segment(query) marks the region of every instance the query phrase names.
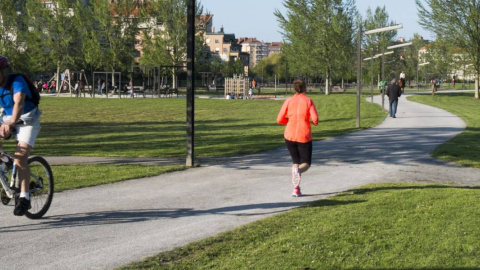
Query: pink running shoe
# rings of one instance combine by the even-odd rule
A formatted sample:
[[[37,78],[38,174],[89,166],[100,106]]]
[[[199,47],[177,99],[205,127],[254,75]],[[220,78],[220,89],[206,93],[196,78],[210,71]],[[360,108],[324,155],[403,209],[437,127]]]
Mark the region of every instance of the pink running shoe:
[[[292,193],[292,197],[300,197],[302,194],[300,190],[300,187],[298,186],[295,188],[294,189]]]

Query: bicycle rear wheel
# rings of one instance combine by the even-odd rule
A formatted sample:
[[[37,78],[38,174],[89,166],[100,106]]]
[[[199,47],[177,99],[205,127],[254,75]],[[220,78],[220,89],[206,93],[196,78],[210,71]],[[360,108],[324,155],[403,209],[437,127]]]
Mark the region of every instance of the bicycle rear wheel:
[[[53,175],[50,167],[47,161],[43,158],[39,156],[33,156],[28,159],[28,163],[30,168],[31,173],[30,182],[30,194],[31,208],[26,214],[27,217],[31,219],[37,219],[42,217],[48,210],[51,204],[53,198],[54,188],[54,184]]]

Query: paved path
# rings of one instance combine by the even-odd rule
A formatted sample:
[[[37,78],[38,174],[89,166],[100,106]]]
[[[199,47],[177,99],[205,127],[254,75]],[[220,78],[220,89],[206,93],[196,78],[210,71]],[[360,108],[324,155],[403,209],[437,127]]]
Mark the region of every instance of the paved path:
[[[284,148],[264,153],[226,159],[223,165],[214,164],[154,177],[58,193],[46,218],[39,220],[32,220],[12,216],[13,206],[0,207],[1,222],[0,227],[0,269],[108,269],[174,248],[301,205],[307,202],[324,198],[369,183],[414,181],[428,183],[455,183],[461,185],[478,185],[480,181],[480,170],[464,168],[434,160],[428,155],[433,149],[462,131],[466,125],[458,117],[441,110],[407,101],[402,97],[396,119],[388,118],[378,127],[314,143],[314,165],[303,177],[302,191],[307,195],[300,198],[291,198],[290,169],[290,158]],[[19,260],[20,254],[26,254],[24,262]]]

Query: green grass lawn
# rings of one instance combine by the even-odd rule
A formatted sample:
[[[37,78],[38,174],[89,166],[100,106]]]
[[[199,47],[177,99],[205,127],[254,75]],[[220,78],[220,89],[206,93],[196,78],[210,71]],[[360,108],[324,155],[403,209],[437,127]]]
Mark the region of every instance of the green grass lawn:
[[[148,166],[124,164],[123,165],[101,164],[97,165],[93,164],[89,164],[85,165],[63,165],[51,166],[54,177],[55,188],[55,192],[99,185],[117,182],[132,179],[154,176],[174,171],[182,170],[186,168],[185,166]]]
[[[477,224],[480,211],[477,204],[480,197],[479,188],[455,187],[436,185],[391,184],[387,185],[370,185],[301,207],[188,245],[121,268],[122,269],[478,269],[480,265],[480,228]]]
[[[467,126],[466,130],[462,133],[439,147],[433,152],[432,156],[439,159],[457,163],[464,166],[480,168],[480,116],[479,112],[480,106],[480,100],[476,100],[473,93],[468,93],[446,94],[437,93],[434,97],[427,95],[420,95],[409,97],[409,100],[444,109],[460,117],[466,122]]]
[[[43,97],[41,105],[42,113],[42,130],[36,144],[34,152],[43,155],[130,157],[184,157],[186,140],[186,100],[181,98],[146,99],[140,98],[114,99],[69,98]],[[269,150],[283,145],[283,126],[276,124],[276,116],[283,102],[282,100],[235,100],[213,99],[195,99],[195,156],[215,156],[234,155]],[[318,108],[321,123],[313,129],[314,139],[320,139],[355,131],[355,94],[339,94],[327,96],[318,94],[312,96]],[[362,127],[367,128],[379,124],[386,114],[376,105],[362,102]]]
[[[478,187],[456,187],[440,185],[384,184],[366,186],[277,215],[234,230],[175,249],[127,266],[121,269],[480,269],[480,230],[477,225],[480,211],[477,205],[480,195]],[[442,108],[462,117],[469,126],[465,132],[438,148],[434,153],[435,157],[474,167],[480,168],[479,142],[480,118],[478,111],[479,101],[469,94],[461,94],[412,96],[411,100]]]
[[[40,106],[42,110],[42,130],[36,144],[33,154],[59,156],[150,157],[184,157],[186,140],[186,100],[181,98],[143,99],[144,98],[110,99],[73,98],[43,97]],[[284,127],[276,124],[276,116],[284,101],[262,100],[195,99],[195,152],[196,156],[221,156],[257,152],[273,149],[284,145],[283,134]],[[68,165],[52,167],[56,182],[55,189],[59,191],[157,175],[168,171],[185,169],[184,166],[165,167],[133,165]],[[327,96],[313,93],[311,95],[317,106],[321,121],[318,127],[313,127],[314,139],[321,139],[358,130],[355,126],[355,95],[348,93]],[[362,102],[362,127],[367,128],[379,124],[387,114],[381,111],[379,106]],[[13,151],[14,142],[4,142],[6,151]]]

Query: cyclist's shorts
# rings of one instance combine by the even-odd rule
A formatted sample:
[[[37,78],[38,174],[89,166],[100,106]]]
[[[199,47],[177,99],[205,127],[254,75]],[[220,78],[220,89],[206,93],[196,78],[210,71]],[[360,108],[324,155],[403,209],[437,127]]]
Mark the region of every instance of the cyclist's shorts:
[[[33,148],[37,137],[41,129],[40,122],[38,119],[30,125],[26,125],[20,124],[16,125],[17,132],[16,136],[16,140],[19,142],[24,142],[28,144]]]

